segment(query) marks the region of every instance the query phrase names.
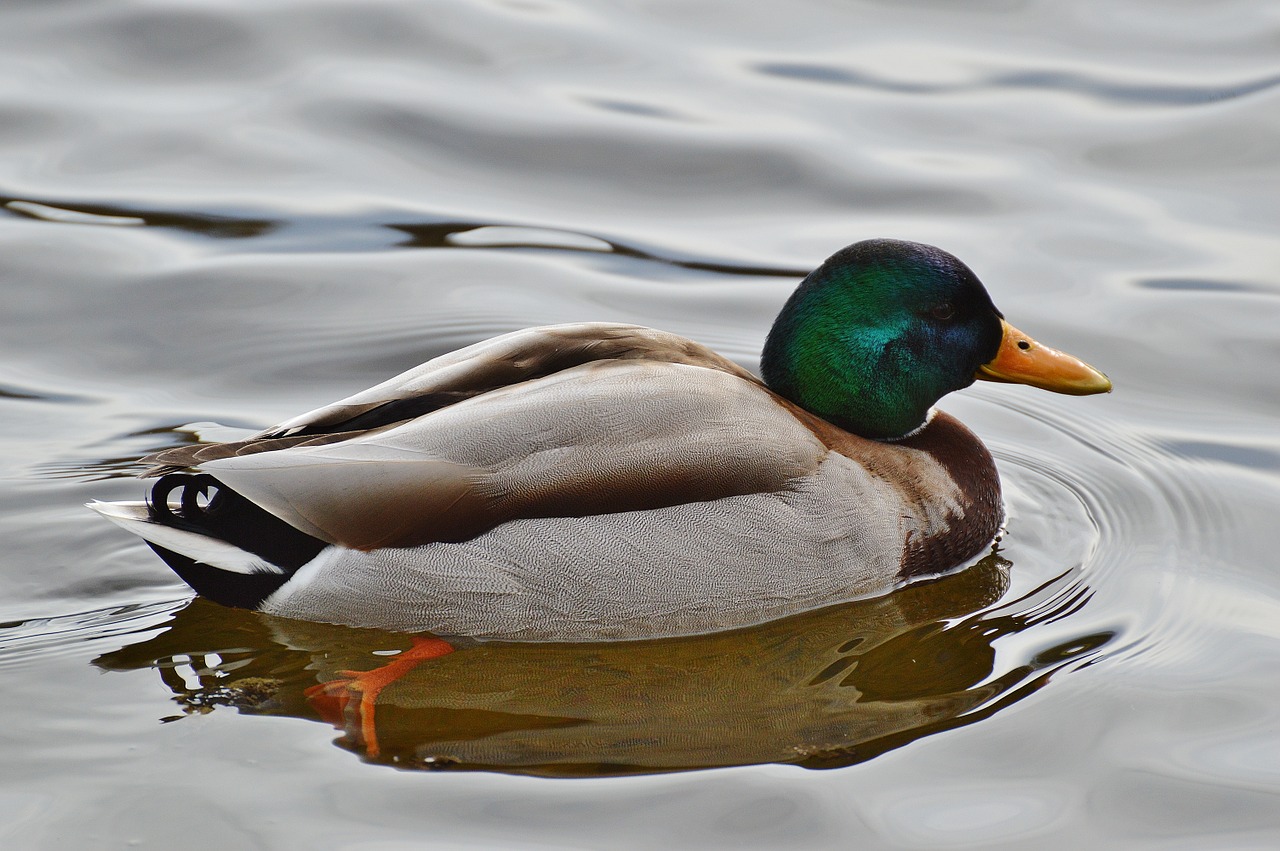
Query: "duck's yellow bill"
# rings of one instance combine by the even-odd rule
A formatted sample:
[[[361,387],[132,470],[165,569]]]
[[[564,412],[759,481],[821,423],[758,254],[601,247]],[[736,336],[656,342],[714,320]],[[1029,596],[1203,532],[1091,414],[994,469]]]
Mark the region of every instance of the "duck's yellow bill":
[[[1112,384],[1106,376],[1078,358],[1039,343],[1002,319],[1003,338],[995,359],[979,368],[975,378],[993,381],[1025,384],[1052,391],[1072,395],[1088,395],[1112,391]]]

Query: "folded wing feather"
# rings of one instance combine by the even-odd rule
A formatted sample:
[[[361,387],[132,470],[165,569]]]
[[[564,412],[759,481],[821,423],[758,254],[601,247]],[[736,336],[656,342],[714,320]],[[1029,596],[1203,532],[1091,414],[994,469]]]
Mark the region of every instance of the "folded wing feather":
[[[301,442],[260,452],[251,442],[227,457],[199,462],[199,466],[271,513],[321,539],[361,549],[467,540],[507,520],[528,517],[575,517],[652,508],[784,489],[815,470],[827,452],[821,441],[759,382],[731,363],[682,338],[627,326],[561,326],[512,335],[437,359],[380,387],[287,422],[266,435],[295,429],[294,438],[263,438],[257,444]],[[535,377],[502,384],[404,422],[344,435],[303,436],[295,430],[315,428],[346,410],[385,403],[389,395],[458,390],[469,363],[472,377],[489,373],[471,361],[490,358],[505,338],[502,360],[523,361]],[[550,339],[565,339],[580,364],[547,372],[545,350]],[[596,351],[605,358],[584,358],[587,350]],[[523,347],[509,338],[526,335]],[[543,368],[528,365],[543,355]]]
[[[525,329],[486,340],[433,359],[366,390],[281,423],[263,432],[261,436],[280,437],[296,433],[340,430],[343,423],[392,402],[429,396],[441,397],[441,407],[463,399],[598,360],[638,359],[697,365],[728,372],[755,381],[749,373],[709,349],[678,335],[640,326],[612,323],[578,323]]]
[[[371,388],[279,423],[244,441],[176,447],[141,459],[153,465],[151,475],[199,465],[214,459],[345,440],[355,433],[400,423],[489,392],[547,376],[582,364],[603,360],[638,360],[695,365],[732,374],[750,382],[758,381],[740,367],[707,348],[678,335],[639,326],[613,323],[580,323],[527,329],[496,337],[432,359]]]

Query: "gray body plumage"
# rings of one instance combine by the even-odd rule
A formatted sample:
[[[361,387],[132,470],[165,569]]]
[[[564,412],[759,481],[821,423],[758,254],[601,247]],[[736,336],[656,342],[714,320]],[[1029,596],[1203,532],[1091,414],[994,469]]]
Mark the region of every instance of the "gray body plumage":
[[[885,592],[897,586],[906,526],[917,518],[902,517],[898,524],[867,524],[865,519],[894,512],[895,492],[849,459],[831,453],[816,472],[783,492],[743,495],[648,510],[570,518],[545,518],[507,522],[470,541],[366,551],[329,547],[262,606],[263,611],[308,620],[331,620],[399,630],[520,640],[572,640],[669,636],[745,626],[833,603]]]

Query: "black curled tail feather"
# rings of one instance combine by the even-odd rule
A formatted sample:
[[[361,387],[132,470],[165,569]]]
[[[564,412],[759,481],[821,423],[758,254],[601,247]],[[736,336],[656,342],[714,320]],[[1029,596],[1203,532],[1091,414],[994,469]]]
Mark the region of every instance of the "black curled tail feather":
[[[152,488],[149,503],[152,519],[165,525],[213,537],[258,556],[290,573],[309,561],[326,546],[326,542],[300,531],[254,504],[209,474],[175,474],[163,475]],[[169,500],[174,491],[179,491],[177,509],[170,505]]]
[[[188,556],[154,544],[149,544],[180,577],[200,595],[221,604],[243,608],[256,608],[298,570],[326,547],[327,543],[300,531],[262,509],[208,474],[173,473],[162,476],[152,488],[148,502],[150,519],[163,525],[221,540],[241,550],[255,554],[278,568],[278,572],[240,573],[199,562]]]

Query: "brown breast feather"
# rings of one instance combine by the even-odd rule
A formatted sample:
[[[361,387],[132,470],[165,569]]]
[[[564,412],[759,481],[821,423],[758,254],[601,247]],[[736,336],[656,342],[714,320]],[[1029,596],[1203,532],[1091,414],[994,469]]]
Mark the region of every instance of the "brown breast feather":
[[[859,463],[866,470],[895,486],[913,516],[927,516],[926,504],[939,498],[938,481],[919,476],[921,452],[937,464],[956,491],[959,511],[948,511],[942,521],[933,528],[916,529],[907,534],[899,576],[904,579],[933,574],[962,563],[981,553],[997,534],[1004,517],[999,479],[994,460],[981,440],[957,419],[938,410],[923,430],[900,441],[876,441],[854,435],[783,399],[779,400],[829,448]]]

